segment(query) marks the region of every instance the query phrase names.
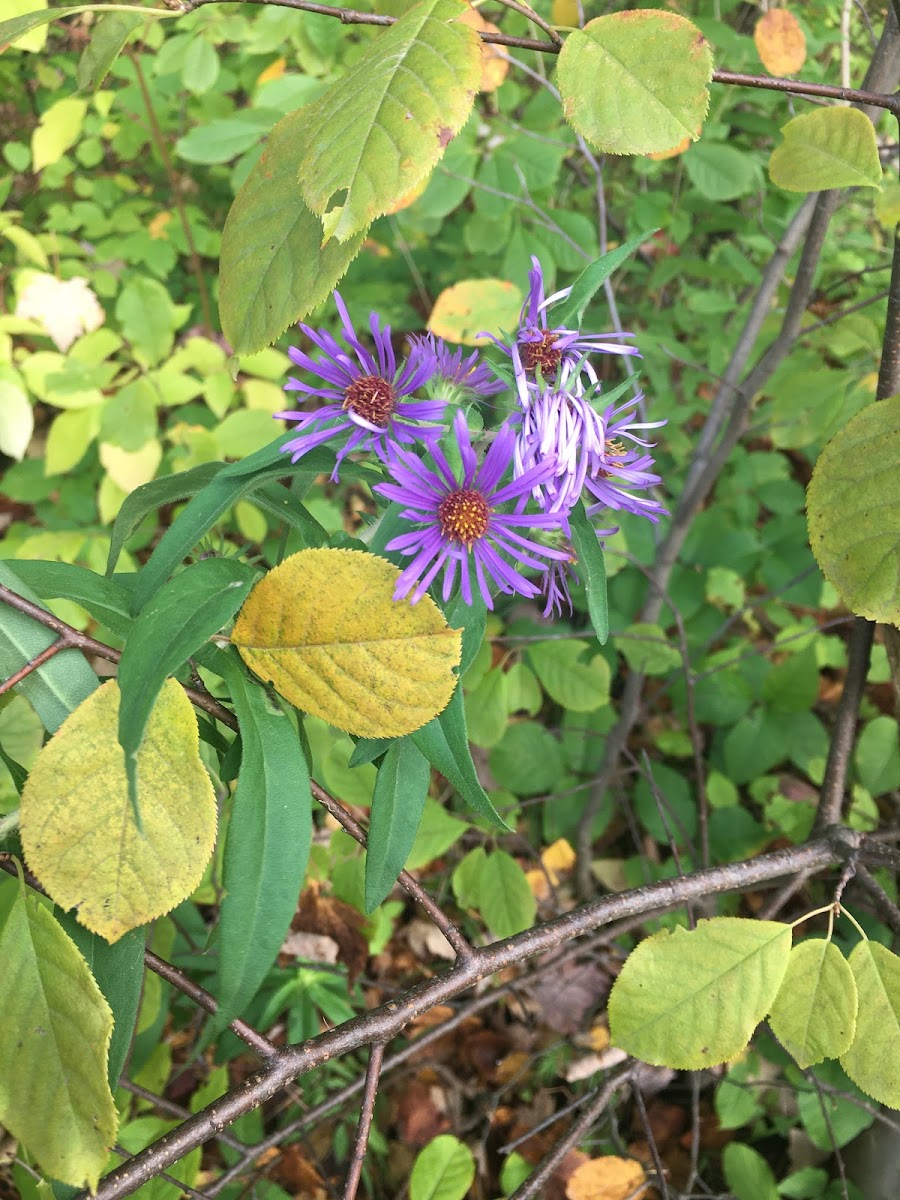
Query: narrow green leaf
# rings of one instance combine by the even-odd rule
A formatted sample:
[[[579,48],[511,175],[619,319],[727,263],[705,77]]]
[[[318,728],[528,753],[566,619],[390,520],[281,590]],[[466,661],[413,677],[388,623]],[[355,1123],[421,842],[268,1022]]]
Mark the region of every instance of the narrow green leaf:
[[[451,1135],[440,1135],[432,1140],[419,1154],[413,1167],[409,1183],[410,1200],[461,1200],[468,1194],[475,1177],[475,1161],[469,1148],[457,1138]]]
[[[550,309],[549,318],[554,326],[579,328],[588,305],[608,277],[657,231],[651,230],[638,235],[593,261],[578,276],[572,286],[569,296]],[[577,507],[583,511],[583,504]]]
[[[467,828],[466,824],[449,813],[442,804],[426,796],[424,808],[413,846],[406,860],[406,869],[411,871],[419,869],[439,858],[464,835]]]
[[[496,938],[501,939],[511,937],[531,927],[536,914],[536,899],[521,867],[511,855],[498,849],[486,857],[482,865],[481,879],[478,888],[478,898],[481,915]]]
[[[854,1083],[870,1096],[894,1109],[900,1109],[900,958],[878,943],[865,940],[857,944],[850,956],[849,964],[855,979],[859,1000],[855,1037],[849,1049],[840,1058],[841,1065]]]
[[[480,591],[476,589],[473,594],[471,605],[464,602],[461,594],[457,594],[449,603],[441,605],[451,628],[462,630],[462,653],[458,673],[461,678],[468,669],[478,652],[484,638],[486,626],[487,609]]]
[[[900,396],[895,396],[864,408],[827,444],[818,459],[808,490],[807,503],[810,544],[821,570],[852,611],[868,619],[900,625],[900,578],[897,571],[900,537]]]
[[[305,875],[312,834],[312,801],[307,764],[296,729],[282,709],[273,705],[264,689],[249,679],[234,650],[228,652],[224,675],[234,702],[242,741],[242,758],[224,856],[224,885],[226,893],[221,908],[217,999],[220,1005],[213,1028],[221,1029],[247,1008],[276,959],[295,911]]]
[[[603,551],[594,528],[586,514],[583,502],[579,501],[570,513],[570,527],[572,544],[577,558],[577,571],[584,584],[588,603],[588,613],[599,643],[605,645],[609,635],[607,580]]]
[[[322,217],[326,241],[333,237],[343,243],[364,231],[374,219],[386,213],[431,171],[469,116],[480,81],[482,50],[476,31],[457,20],[467,10],[462,0],[420,0],[375,40],[334,86],[304,110],[304,153],[298,173],[301,192],[312,211]],[[342,203],[334,204],[336,195],[346,192]]]
[[[499,828],[506,830],[510,828],[498,814],[479,781],[469,748],[461,688],[457,686],[450,702],[441,714],[410,735],[414,743],[435,769],[445,777],[473,810]]]
[[[130,1048],[141,998],[144,970],[145,932],[143,928],[130,931],[112,944],[87,929],[77,921],[73,912],[63,912],[57,909],[55,915],[63,929],[76,945],[111,1010],[114,1023],[109,1049],[107,1076],[111,1090],[116,1088]]]
[[[696,26],[676,13],[658,11],[628,10],[597,18],[567,36],[559,58],[557,78],[566,119],[586,140],[603,152],[617,154],[647,154],[667,151],[687,139],[697,140],[708,109],[713,62],[708,43]]]
[[[779,188],[794,192],[806,192],[854,186],[881,187],[882,171],[874,126],[867,116],[858,109],[831,104],[796,117],[781,128],[784,142],[773,151],[769,164],[769,177]]]
[[[255,569],[237,559],[206,559],[188,567],[164,586],[135,619],[119,663],[118,678],[120,693],[118,735],[124,754],[132,804],[136,806],[137,778],[137,756],[150,715],[165,680],[231,618],[245,600],[258,574]]]
[[[80,651],[74,649],[61,652],[25,678],[17,688],[31,703],[48,732],[54,733],[66,718],[98,685],[97,679]],[[0,601],[0,677],[8,678],[56,640],[56,635],[38,622]],[[25,598],[39,605],[38,598],[25,586],[6,562],[0,561],[0,583]]]
[[[113,574],[124,545],[136,530],[145,516],[162,506],[184,500],[194,495],[214,480],[225,464],[217,462],[201,464],[187,471],[158,478],[138,487],[125,498],[113,524],[106,573],[108,577]]]
[[[364,238],[364,229],[345,242],[334,241],[323,247],[322,222],[308,207],[297,185],[297,174],[304,146],[311,145],[308,106],[283,118],[271,131],[265,150],[236,196],[223,231],[220,264],[220,315],[224,332],[237,353],[251,353],[272,343],[290,324],[303,317],[325,299],[358,252]]]
[[[46,9],[29,13],[0,22],[0,46],[16,40],[31,30],[52,21],[85,12],[108,12],[134,13],[136,5],[83,4],[59,8]],[[141,18],[172,18],[178,16],[178,12],[162,9],[140,8]]]
[[[101,84],[124,47],[132,32],[144,23],[146,19],[141,11],[128,12],[105,12],[92,28],[90,42],[83,52],[78,64],[76,75],[79,90],[96,90]]]
[[[115,1138],[118,1117],[107,1079],[107,1059],[112,1027],[112,1015],[82,956],[38,896],[25,893],[24,884],[0,934],[0,1011],[4,1012],[0,1028],[0,1120],[34,1157],[42,1172],[72,1186],[95,1189]]]
[[[394,738],[361,738],[357,739],[348,763],[350,768],[369,764],[384,754],[395,742]]]
[[[371,913],[387,896],[403,868],[416,837],[426,798],[430,779],[430,764],[408,736],[392,742],[379,769],[371,806],[366,858],[365,891],[366,912]]]
[[[781,923],[724,917],[700,921],[695,930],[662,931],[642,941],[626,961],[609,998],[610,1033],[614,1044],[647,1063],[682,1069],[699,1069],[729,1060],[743,1049],[757,1025],[769,1012],[783,980],[791,948],[791,928]]]
[[[288,488],[277,482],[260,485],[252,492],[251,501],[257,508],[294,529],[301,535],[302,548],[317,548],[327,545],[329,541],[328,533],[310,513],[301,500]]]
[[[857,1008],[857,991],[852,970],[840,950],[831,942],[820,939],[809,939],[798,944],[792,949],[787,970],[769,1017],[772,1030],[802,1069],[828,1058],[836,1058],[848,1050],[854,1038]]]
[[[129,594],[121,584],[76,564],[47,560],[17,560],[14,569],[19,578],[43,600],[65,598],[76,602],[86,609],[94,618],[119,637],[126,638],[132,623]]]

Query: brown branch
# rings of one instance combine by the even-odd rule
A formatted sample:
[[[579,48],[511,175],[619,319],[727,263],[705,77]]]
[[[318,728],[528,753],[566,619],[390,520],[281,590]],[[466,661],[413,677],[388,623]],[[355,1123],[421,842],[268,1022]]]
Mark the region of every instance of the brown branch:
[[[68,648],[64,640],[60,639],[49,645],[30,660],[11,676],[0,683],[0,695],[10,691],[29,675],[46,663],[62,651]]]
[[[577,1145],[597,1122],[616,1091],[629,1081],[636,1067],[633,1062],[615,1074],[602,1086],[579,1118],[556,1144],[540,1165],[511,1196],[508,1200],[529,1200],[533,1197],[540,1195],[556,1169],[567,1153]]]
[[[107,1176],[99,1185],[95,1200],[120,1200],[243,1115],[267,1100],[296,1078],[333,1059],[371,1044],[392,1040],[412,1019],[466,991],[485,978],[612,922],[714,894],[757,885],[806,869],[824,869],[866,843],[862,836],[841,830],[831,837],[742,862],[728,864],[601,898],[514,937],[474,950],[470,961],[459,961],[452,969],[411,989],[402,999],[395,999],[302,1043],[286,1047],[254,1075]]]
[[[375,1042],[371,1047],[359,1120],[343,1196],[343,1200],[355,1200],[365,1159],[378,1085],[383,1066],[385,1047],[382,1042]]]
[[[458,959],[463,960],[471,959],[475,952],[473,948],[419,882],[408,871],[402,870],[397,881],[417,903],[421,906],[455,951]],[[346,808],[315,782],[311,781],[312,794],[315,798],[363,848],[367,848],[367,836],[365,831]]]

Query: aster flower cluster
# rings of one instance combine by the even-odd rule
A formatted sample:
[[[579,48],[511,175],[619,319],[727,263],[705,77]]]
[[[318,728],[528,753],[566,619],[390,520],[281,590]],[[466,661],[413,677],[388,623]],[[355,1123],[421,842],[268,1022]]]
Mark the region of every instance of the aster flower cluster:
[[[442,573],[441,594],[446,602],[458,584],[464,603],[473,604],[475,587],[489,609],[495,592],[526,597],[545,596],[545,616],[571,606],[568,581],[577,577],[568,521],[573,507],[582,499],[591,518],[609,510],[630,512],[657,521],[666,510],[646,492],[660,483],[643,433],[665,423],[639,420],[640,392],[618,405],[604,396],[592,355],[639,356],[631,334],[589,335],[552,323],[552,306],[568,298],[571,288],[546,296],[540,263],[534,259],[518,329],[508,341],[490,337],[509,360],[515,402],[480,463],[469,432],[465,409],[510,390],[508,383],[475,353],[465,355],[431,334],[410,337],[408,355],[398,363],[388,327],[373,313],[370,318],[371,350],[359,339],[340,294],[334,293],[343,338],[300,324],[314,351],[289,350],[290,357],[312,382],[290,377],[285,389],[325,402],[313,410],[286,410],[275,415],[296,423],[293,437],[282,446],[295,463],[317,445],[338,442],[332,479],[337,481],[342,461],[351,453],[370,451],[383,465],[387,481],[374,486],[378,494],[401,505],[400,518],[411,525],[385,547],[410,560],[399,577],[394,597],[416,603]],[[537,584],[523,571],[539,572]],[[598,538],[616,530],[597,529]]]

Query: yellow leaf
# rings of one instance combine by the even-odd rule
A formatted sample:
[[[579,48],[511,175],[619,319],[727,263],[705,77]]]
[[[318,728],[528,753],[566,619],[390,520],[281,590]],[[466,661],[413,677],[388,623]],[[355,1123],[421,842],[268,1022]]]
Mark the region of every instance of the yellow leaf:
[[[554,884],[558,883],[560,874],[570,871],[574,866],[576,859],[575,852],[566,839],[560,838],[544,850],[541,855],[542,862],[547,872]]]
[[[553,25],[568,28],[577,28],[580,24],[577,0],[552,0],[551,9],[551,21]]]
[[[767,72],[775,76],[793,75],[800,71],[806,59],[806,46],[805,35],[793,14],[781,7],[766,12],[755,26],[754,39],[759,56]]]
[[[468,345],[480,345],[489,339],[478,336],[483,332],[498,334],[503,330],[513,329],[517,325],[522,299],[521,291],[512,283],[498,279],[463,280],[444,290],[438,297],[428,322],[429,331],[447,340]]]
[[[151,238],[155,240],[168,240],[168,234],[165,229],[171,221],[173,216],[171,212],[163,210],[156,214],[150,221],[147,228],[148,233]]]
[[[400,736],[420,728],[445,708],[453,693],[461,650],[461,633],[450,628],[436,604],[427,595],[415,606],[391,599],[400,571],[382,558],[356,551],[333,549],[308,549],[291,556],[257,583],[238,615],[231,638],[247,665],[296,707],[324,719],[336,727],[365,737]]]
[[[481,46],[482,61],[481,66],[481,78],[478,91],[485,93],[496,90],[504,81],[509,71],[509,61],[501,54],[501,47],[482,41]],[[459,17],[460,22],[470,26],[480,32],[501,33],[500,28],[485,19],[477,9],[469,8]]]
[[[609,1155],[590,1160],[577,1168],[568,1180],[565,1194],[568,1200],[637,1200],[646,1194],[648,1188],[640,1186],[645,1183],[646,1175],[644,1169],[637,1161]]]
[[[285,57],[278,57],[261,72],[256,81],[256,86],[258,87],[268,82],[276,80],[280,78],[284,75],[287,65]]]
[[[41,752],[25,786],[21,800],[21,836],[27,863],[56,903],[65,909],[76,908],[77,920],[112,943],[128,931],[166,913],[192,893],[200,881],[216,840],[216,803],[212,786],[198,753],[198,728],[190,703],[177,681],[168,679],[153,710],[138,757],[139,801],[144,833],[138,831],[128,796],[123,753],[117,739],[119,692],[115,680],[107,683],[76,708]]]
[[[110,443],[101,443],[99,450],[100,461],[113,481],[127,494],[139,486],[153,479],[162,458],[162,448],[158,439],[153,439],[136,451],[127,451]]]
[[[20,50],[38,53],[44,49],[50,22],[35,28],[15,41],[8,44]],[[2,15],[4,21],[33,12],[48,8],[47,0],[4,0]],[[5,49],[4,44],[0,41],[0,54]]]
[[[42,115],[39,123],[32,136],[32,168],[35,173],[57,162],[74,142],[80,133],[87,108],[87,101],[77,97],[68,97],[54,103]]]

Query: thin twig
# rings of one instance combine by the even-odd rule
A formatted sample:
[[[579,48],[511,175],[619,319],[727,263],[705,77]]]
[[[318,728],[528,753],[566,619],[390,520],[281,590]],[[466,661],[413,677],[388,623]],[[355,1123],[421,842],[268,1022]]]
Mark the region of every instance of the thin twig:
[[[29,675],[38,669],[62,651],[68,648],[67,643],[62,639],[58,639],[36,655],[12,675],[0,683],[0,696],[16,686]]]
[[[561,1161],[587,1134],[603,1113],[616,1091],[629,1081],[636,1065],[630,1063],[606,1082],[598,1091],[591,1104],[587,1106],[581,1116],[556,1144],[540,1165],[511,1196],[509,1200],[529,1200],[533,1197],[543,1194],[543,1190]]]
[[[855,880],[868,892],[875,902],[876,915],[890,926],[894,933],[900,935],[900,909],[888,895],[864,865],[856,864]]]
[[[145,965],[184,994],[205,1011],[213,1015],[218,1011],[218,1003],[214,997],[199,985],[195,983],[177,968],[148,949],[145,953]],[[279,1048],[267,1038],[239,1019],[235,1019],[227,1027],[265,1060],[270,1060],[279,1053]]]
[[[357,1131],[342,1200],[355,1200],[365,1159],[378,1085],[384,1061],[385,1045],[380,1042],[374,1042],[371,1047]]]
[[[561,47],[562,40],[558,32],[532,9],[527,5],[514,0],[496,0],[502,5],[520,14],[547,34],[553,43]]]

